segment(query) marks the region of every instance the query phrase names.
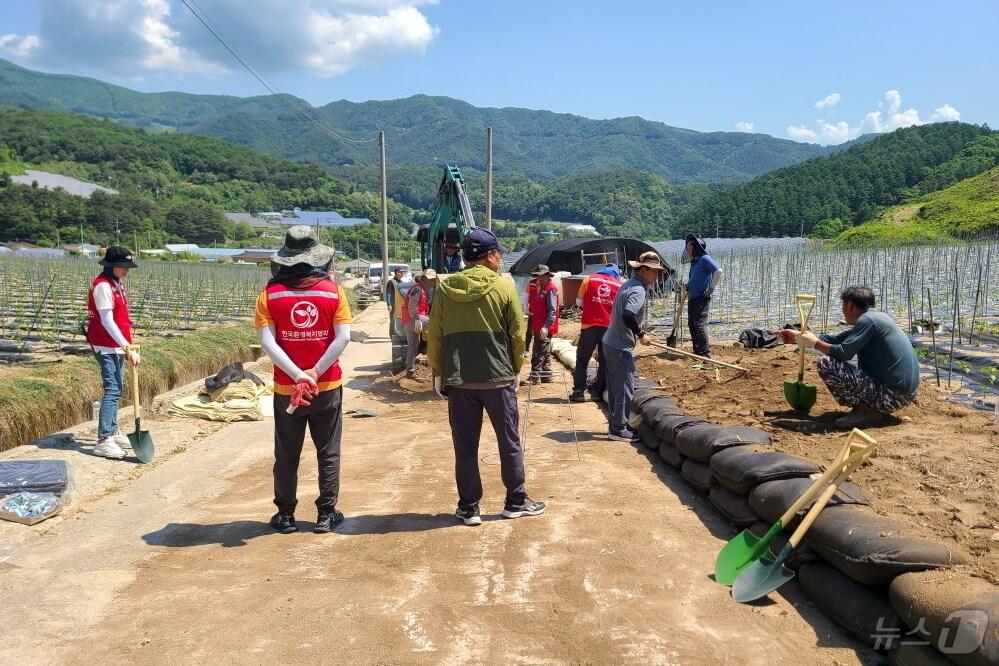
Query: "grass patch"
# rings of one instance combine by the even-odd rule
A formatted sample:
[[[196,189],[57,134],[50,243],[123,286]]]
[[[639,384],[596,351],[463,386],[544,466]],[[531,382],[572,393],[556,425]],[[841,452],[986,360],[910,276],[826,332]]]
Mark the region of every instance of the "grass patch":
[[[0,451],[16,447],[91,418],[92,403],[102,395],[99,371],[95,360],[90,357],[69,357],[63,363],[13,368],[0,385]],[[232,362],[254,360],[252,348],[258,341],[256,333],[249,323],[236,326],[197,331],[183,337],[141,344],[143,361],[140,369],[140,391],[143,403],[147,405],[152,397],[175,387],[215,373],[222,366]],[[121,405],[131,404],[131,379],[126,372],[126,390]]]

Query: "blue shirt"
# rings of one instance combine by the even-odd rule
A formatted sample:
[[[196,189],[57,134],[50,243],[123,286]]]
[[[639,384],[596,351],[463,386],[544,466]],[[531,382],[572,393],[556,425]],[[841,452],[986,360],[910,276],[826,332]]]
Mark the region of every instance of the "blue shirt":
[[[689,300],[701,297],[711,284],[713,274],[720,269],[720,265],[708,254],[704,254],[691,262],[687,288]]]

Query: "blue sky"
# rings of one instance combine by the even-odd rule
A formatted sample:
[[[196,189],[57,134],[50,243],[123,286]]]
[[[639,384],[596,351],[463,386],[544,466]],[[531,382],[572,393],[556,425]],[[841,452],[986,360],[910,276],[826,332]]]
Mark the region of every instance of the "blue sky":
[[[999,1],[935,2],[621,2],[520,0],[194,0],[241,55],[281,89],[319,105],[335,100],[393,99],[419,93],[456,97],[479,106],[518,106],[603,118],[634,115],[700,131],[745,129],[797,140],[838,143],[867,131],[886,131],[909,124],[956,119],[999,126]],[[265,92],[217,43],[178,0],[41,0],[26,2],[0,2],[0,56],[35,69],[87,75],[145,91],[176,90],[249,96]]]

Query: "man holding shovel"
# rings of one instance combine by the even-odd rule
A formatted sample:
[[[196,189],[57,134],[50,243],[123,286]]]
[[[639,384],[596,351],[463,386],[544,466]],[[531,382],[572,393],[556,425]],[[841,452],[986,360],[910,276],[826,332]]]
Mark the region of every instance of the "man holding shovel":
[[[607,384],[609,395],[610,420],[608,438],[617,441],[638,442],[638,435],[628,427],[629,412],[634,390],[634,377],[635,367],[633,351],[636,344],[649,345],[651,341],[643,330],[648,288],[653,284],[668,270],[656,252],[650,251],[640,255],[638,261],[628,261],[629,265],[634,269],[633,277],[622,285],[613,303],[609,325],[602,339],[604,359],[607,367]]]
[[[329,533],[345,519],[336,508],[339,492],[340,458],[342,427],[342,378],[338,360],[349,341],[351,314],[345,293],[329,274],[333,258],[333,248],[319,244],[312,227],[297,224],[287,231],[284,246],[271,257],[272,278],[257,299],[255,324],[259,331],[262,348],[274,364],[274,409],[275,427],[274,502],[278,510],[269,523],[279,533],[297,532],[294,514],[297,503],[298,468],[307,425],[317,450],[319,473],[318,517],[314,529],[315,533]]]
[[[86,331],[86,339],[91,346],[100,368],[103,392],[98,421],[98,441],[93,451],[95,455],[113,459],[121,459],[126,456],[122,446],[129,446],[129,439],[119,430],[117,417],[120,400],[123,392],[124,364],[126,360],[135,368],[141,363],[138,352],[132,349],[132,323],[123,282],[130,269],[137,267],[130,250],[118,246],[107,247],[104,258],[99,262],[103,267],[102,273],[94,279],[88,295],[88,321]]]
[[[783,329],[778,332],[785,343],[796,343],[805,348],[813,348],[823,354],[816,369],[830,392],[840,405],[852,407],[851,412],[835,420],[836,427],[847,429],[866,427],[881,424],[887,415],[898,410],[914,401],[919,386],[919,371],[918,362],[910,341],[889,316],[875,309],[875,295],[867,286],[852,286],[843,290],[841,297],[843,318],[851,328],[836,335],[805,333],[792,329]],[[847,361],[857,356],[857,366]]]

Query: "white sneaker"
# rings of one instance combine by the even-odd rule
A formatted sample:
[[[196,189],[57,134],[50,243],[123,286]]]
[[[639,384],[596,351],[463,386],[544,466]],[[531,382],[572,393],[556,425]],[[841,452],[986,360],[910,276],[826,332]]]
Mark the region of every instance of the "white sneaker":
[[[115,443],[124,448],[131,448],[130,441],[127,436],[123,434],[119,429],[111,436]]]
[[[94,454],[111,459],[122,459],[126,455],[123,449],[117,444],[112,435],[100,441],[93,449]]]

